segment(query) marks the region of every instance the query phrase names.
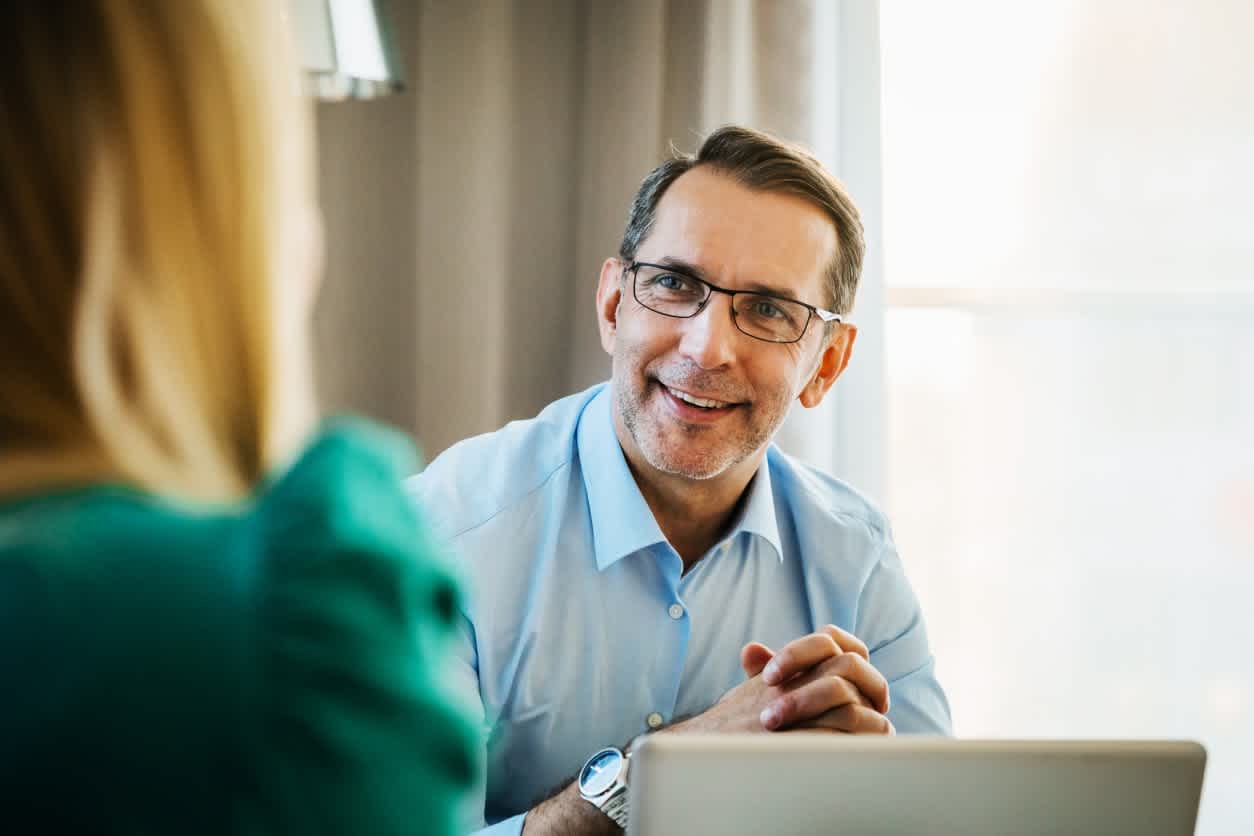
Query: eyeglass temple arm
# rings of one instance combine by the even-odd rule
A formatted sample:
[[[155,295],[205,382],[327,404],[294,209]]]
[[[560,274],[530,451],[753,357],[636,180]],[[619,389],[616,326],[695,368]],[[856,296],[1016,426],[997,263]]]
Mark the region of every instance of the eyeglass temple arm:
[[[842,315],[819,308],[813,308],[823,322],[835,322],[840,323],[844,321]]]

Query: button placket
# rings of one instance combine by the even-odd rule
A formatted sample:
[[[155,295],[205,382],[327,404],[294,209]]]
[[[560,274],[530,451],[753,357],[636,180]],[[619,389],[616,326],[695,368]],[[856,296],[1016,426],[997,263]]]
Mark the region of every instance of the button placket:
[[[687,609],[682,602],[679,588],[682,580],[683,561],[668,542],[660,545],[662,561],[662,574],[657,603],[666,616],[656,625],[667,638],[660,640],[661,659],[658,669],[659,676],[648,689],[647,702],[640,706],[648,713],[643,717],[642,732],[651,732],[663,727],[673,716],[687,655],[690,627]]]

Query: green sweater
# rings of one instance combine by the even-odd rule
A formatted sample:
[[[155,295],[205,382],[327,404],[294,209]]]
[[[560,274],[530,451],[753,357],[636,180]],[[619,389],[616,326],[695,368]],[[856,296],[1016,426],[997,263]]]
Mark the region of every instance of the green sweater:
[[[239,507],[206,512],[118,486],[103,485],[0,502],[0,832],[168,834],[416,834],[453,832],[461,793],[478,777],[477,733],[441,684],[447,644],[459,617],[459,594],[399,485],[414,461],[401,438],[359,421],[329,427],[288,471]]]

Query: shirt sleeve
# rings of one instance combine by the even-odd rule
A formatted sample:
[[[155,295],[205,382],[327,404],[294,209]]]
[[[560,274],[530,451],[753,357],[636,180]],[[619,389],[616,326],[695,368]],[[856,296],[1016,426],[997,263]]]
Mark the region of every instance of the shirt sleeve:
[[[898,733],[952,735],[950,712],[947,699],[935,675],[935,661],[930,648],[925,624],[919,603],[907,578],[897,551],[891,540],[886,540],[879,559],[869,575],[860,595],[855,633],[866,641],[870,649],[870,663],[888,679],[890,696],[889,718]]]
[[[477,739],[471,711],[449,684],[456,662],[452,656],[461,592],[400,487],[402,468],[408,466],[407,448],[398,437],[364,425],[326,434],[262,499],[259,509],[265,558],[259,570],[258,683],[248,717],[253,722],[252,801],[241,812],[241,832],[349,833],[379,836],[457,833],[462,795],[478,780]]]
[[[479,762],[478,779],[465,798],[461,815],[462,832],[469,832],[477,836],[519,836],[523,829],[526,813],[510,817],[489,826],[486,821],[487,809],[487,743],[491,732],[479,688],[478,662],[473,623],[469,615],[463,611],[459,618],[459,623],[453,643],[454,651],[449,680],[450,686],[461,704],[467,706],[472,722],[480,732],[476,752]]]

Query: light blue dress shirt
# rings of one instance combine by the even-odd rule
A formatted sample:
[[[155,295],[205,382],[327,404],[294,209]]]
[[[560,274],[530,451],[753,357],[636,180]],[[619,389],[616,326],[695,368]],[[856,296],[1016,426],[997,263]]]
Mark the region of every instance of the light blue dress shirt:
[[[890,681],[890,718],[899,733],[950,733],[949,705],[937,681],[922,616],[881,512],[845,484],[770,448],[731,531],[685,576],[679,554],[667,543],[628,468],[612,425],[610,386],[603,384],[551,404],[537,417],[461,442],[442,454],[408,486],[426,517],[456,550],[469,584],[458,687],[483,715],[487,784],[472,802],[474,825],[494,824],[491,833],[519,833],[526,811],[571,780],[594,750],[622,744],[651,728],[703,712],[745,678],[739,663],[740,647],[754,639],[776,649],[831,622],[855,634],[869,646],[872,664]]]

